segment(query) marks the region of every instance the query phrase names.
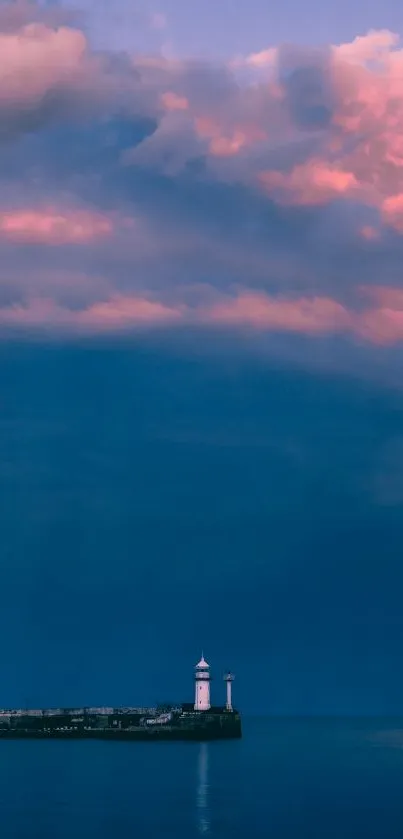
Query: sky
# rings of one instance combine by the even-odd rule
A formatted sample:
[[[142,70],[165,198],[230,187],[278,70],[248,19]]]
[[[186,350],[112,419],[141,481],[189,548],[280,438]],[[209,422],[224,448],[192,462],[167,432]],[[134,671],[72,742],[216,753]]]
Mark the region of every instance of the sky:
[[[213,669],[213,701],[224,701],[223,670],[235,670],[234,699],[244,713],[307,714],[398,714],[403,707],[402,616],[403,397],[402,388],[403,288],[401,269],[403,250],[403,14],[396,2],[339,4],[325,13],[317,0],[287,0],[272,10],[259,1],[192,4],[171,0],[158,3],[94,0],[39,2],[0,2],[0,409],[0,630],[7,641],[3,646],[0,706],[150,703],[193,699],[193,668],[203,650]]]

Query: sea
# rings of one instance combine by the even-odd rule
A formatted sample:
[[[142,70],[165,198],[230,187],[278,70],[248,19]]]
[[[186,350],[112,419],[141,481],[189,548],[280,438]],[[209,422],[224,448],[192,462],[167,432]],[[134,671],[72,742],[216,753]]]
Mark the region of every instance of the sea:
[[[204,743],[132,743],[128,742],[0,740],[0,839],[128,839],[197,839],[332,839],[403,839],[403,720],[244,718],[242,740]]]

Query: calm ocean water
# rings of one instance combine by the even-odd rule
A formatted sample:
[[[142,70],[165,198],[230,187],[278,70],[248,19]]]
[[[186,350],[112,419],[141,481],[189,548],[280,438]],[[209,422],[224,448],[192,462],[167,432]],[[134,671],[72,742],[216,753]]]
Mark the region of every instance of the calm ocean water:
[[[191,839],[202,836],[220,839],[298,839],[401,838],[403,834],[403,720],[290,720],[244,719],[244,738],[240,741],[204,744],[192,743],[150,744],[136,743],[4,741],[0,743],[0,836],[4,839],[141,839],[167,836],[173,839]]]

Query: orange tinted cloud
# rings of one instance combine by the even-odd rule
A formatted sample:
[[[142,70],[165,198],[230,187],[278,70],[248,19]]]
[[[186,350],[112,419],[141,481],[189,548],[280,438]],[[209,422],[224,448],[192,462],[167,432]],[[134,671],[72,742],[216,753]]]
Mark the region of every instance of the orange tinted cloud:
[[[319,160],[311,160],[304,164],[297,166],[289,173],[285,173],[274,171],[267,171],[259,174],[259,181],[268,193],[278,193],[288,203],[312,205],[326,203],[334,198],[347,193],[359,185],[353,173],[327,164]]]
[[[51,210],[19,210],[0,213],[0,237],[12,242],[31,243],[37,243],[49,245],[81,244],[111,235],[113,227],[111,221],[100,214],[83,211],[66,212]]]

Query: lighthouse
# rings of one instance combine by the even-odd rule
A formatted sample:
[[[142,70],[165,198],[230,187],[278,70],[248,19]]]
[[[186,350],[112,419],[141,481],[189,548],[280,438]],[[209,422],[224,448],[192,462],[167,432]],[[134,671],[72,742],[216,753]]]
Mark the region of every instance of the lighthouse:
[[[205,660],[203,653],[201,659],[195,667],[195,699],[194,710],[199,711],[206,711],[210,709],[210,668],[208,664]]]
[[[226,684],[226,711],[233,711],[232,702],[232,683],[234,680],[234,675],[229,672],[227,672],[224,677]]]

